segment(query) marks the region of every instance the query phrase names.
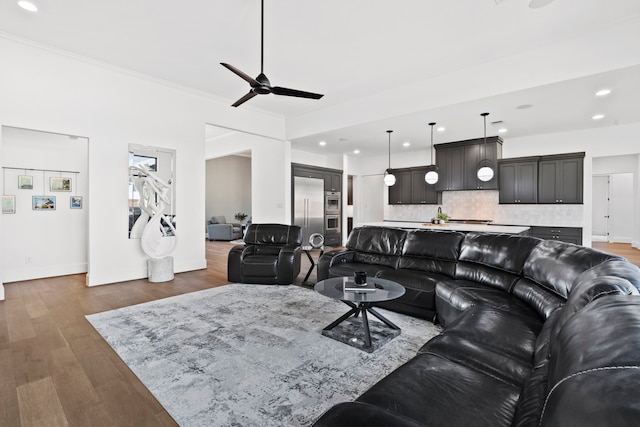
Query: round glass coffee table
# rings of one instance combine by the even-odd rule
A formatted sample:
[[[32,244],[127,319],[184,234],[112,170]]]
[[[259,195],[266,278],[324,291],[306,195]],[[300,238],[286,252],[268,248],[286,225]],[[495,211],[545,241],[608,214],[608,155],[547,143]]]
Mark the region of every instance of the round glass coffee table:
[[[341,301],[350,307],[350,310],[323,329],[323,335],[329,336],[333,338],[328,332],[352,316],[357,317],[362,314],[362,324],[364,331],[364,349],[371,348],[372,344],[367,313],[371,314],[377,318],[389,327],[396,331],[400,332],[400,328],[383,316],[373,308],[377,303],[392,300],[401,297],[405,292],[405,288],[398,283],[389,280],[371,277],[367,277],[367,284],[375,286],[375,290],[363,291],[345,291],[345,284],[350,288],[356,288],[353,284],[353,277],[340,277],[322,280],[316,283],[314,288],[316,292],[327,297]]]

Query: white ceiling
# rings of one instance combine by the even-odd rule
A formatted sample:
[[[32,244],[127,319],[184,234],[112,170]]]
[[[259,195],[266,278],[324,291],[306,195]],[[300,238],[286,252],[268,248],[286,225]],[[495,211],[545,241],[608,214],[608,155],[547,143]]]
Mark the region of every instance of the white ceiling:
[[[542,9],[530,9],[526,0],[265,0],[265,73],[274,85],[326,94],[321,100],[299,99],[272,95],[255,97],[239,108],[257,109],[285,117],[288,123],[302,117],[322,117],[324,112],[374,94],[385,93],[449,73],[550,46],[640,18],[640,0],[557,0]],[[231,103],[248,92],[248,84],[218,63],[227,62],[255,77],[260,71],[260,0],[194,0],[187,2],[160,0],[33,0],[41,10],[33,14],[20,9],[14,0],[0,2],[0,31],[6,36],[26,40],[192,88]],[[592,127],[640,122],[640,110],[632,104],[640,98],[640,60],[627,67],[610,68],[608,72],[586,75],[539,87],[529,87],[462,103],[440,103],[436,108],[371,120],[361,111],[358,124],[334,130],[332,126],[292,139],[294,149],[337,154],[359,148],[363,154],[386,152],[386,129],[394,129],[393,142],[399,146],[408,139],[416,149],[428,145],[428,121],[436,121],[448,130],[435,136],[435,143],[482,136],[481,112],[490,111],[489,122],[502,119],[510,130],[504,138]],[[614,93],[600,100],[592,94],[605,85]],[[607,117],[596,123],[589,118],[600,111]],[[514,108],[520,104],[533,104],[527,111]],[[317,146],[320,140],[328,141],[326,147]],[[563,67],[556,60],[549,67]]]

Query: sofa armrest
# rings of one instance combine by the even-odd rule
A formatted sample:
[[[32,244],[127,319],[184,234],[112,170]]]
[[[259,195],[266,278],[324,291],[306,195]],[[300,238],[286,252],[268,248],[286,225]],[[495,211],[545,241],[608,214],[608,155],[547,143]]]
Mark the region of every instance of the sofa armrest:
[[[331,267],[339,263],[351,263],[354,259],[355,251],[347,249],[337,249],[323,254],[318,261],[317,276],[318,281],[326,279],[330,277],[329,271]]]
[[[208,224],[207,228],[208,234],[208,240],[233,240],[233,224]]]
[[[286,245],[281,248],[278,257],[277,267],[278,271],[278,284],[291,284],[300,272],[301,246]]]
[[[313,427],[386,427],[390,426],[399,427],[423,427],[425,426],[410,419],[397,414],[392,413],[380,407],[361,402],[345,402],[337,405],[328,410],[324,415],[313,424]]]
[[[242,282],[241,266],[243,258],[248,254],[254,253],[255,249],[253,246],[241,245],[235,245],[230,249],[228,256],[227,266],[228,280],[233,283],[238,283]]]

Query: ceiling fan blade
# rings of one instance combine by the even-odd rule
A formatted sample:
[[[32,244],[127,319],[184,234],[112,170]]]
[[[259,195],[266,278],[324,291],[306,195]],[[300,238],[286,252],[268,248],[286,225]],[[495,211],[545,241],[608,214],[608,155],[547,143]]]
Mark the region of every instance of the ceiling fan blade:
[[[258,86],[261,84],[260,83],[256,81],[256,80],[235,67],[229,64],[225,63],[220,63],[220,64],[234,73],[243,79],[251,84],[251,86]]]
[[[271,91],[273,94],[280,95],[298,97],[316,99],[321,99],[324,95],[292,89],[280,87],[271,87]]]
[[[250,91],[245,95],[233,104],[232,105],[233,107],[237,107],[254,97],[257,96],[257,93]]]

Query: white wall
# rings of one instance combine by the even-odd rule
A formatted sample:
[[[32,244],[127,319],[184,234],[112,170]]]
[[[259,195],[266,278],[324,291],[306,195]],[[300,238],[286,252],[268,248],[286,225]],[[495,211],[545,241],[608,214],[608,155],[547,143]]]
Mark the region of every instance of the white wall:
[[[251,217],[251,158],[246,156],[227,156],[219,158],[206,160],[206,220],[215,215],[224,215],[228,222],[239,222],[234,217],[236,213],[242,212]]]
[[[128,144],[136,144],[176,149],[176,214],[178,218],[177,244],[173,254],[176,272],[204,268],[206,264],[202,227],[205,213],[205,123],[212,123],[282,140],[284,136],[284,119],[254,111],[256,110],[230,108],[227,100],[217,100],[194,91],[48,50],[12,39],[0,37],[0,125],[42,130],[57,133],[83,136],[89,139],[89,237],[88,254],[89,270],[87,281],[89,286],[146,277],[146,258],[140,249],[139,241],[127,239]],[[274,143],[278,147],[265,157],[281,163],[286,144]],[[285,190],[281,184],[272,191],[282,201]],[[5,235],[0,233],[0,241],[4,241]],[[0,269],[0,277],[4,278],[4,271]]]
[[[241,152],[251,151],[251,200],[253,223],[278,223],[291,224],[291,151],[290,142],[241,132],[237,132],[206,142],[205,159],[218,158]]]
[[[4,281],[8,282],[87,272],[88,218],[87,212],[89,201],[87,196],[88,182],[87,166],[88,162],[88,139],[7,127],[2,127],[2,139],[1,162],[3,167],[19,167],[42,170],[23,170],[5,169],[3,175],[5,179],[4,186],[5,193],[16,196],[16,214],[3,216],[2,265],[4,272]],[[32,210],[32,196],[56,197],[56,209],[37,211]],[[71,179],[71,192],[50,191],[49,178],[60,176]],[[18,175],[28,175],[33,177],[33,189],[18,189]],[[70,209],[70,196],[83,196],[83,209]],[[64,172],[53,172],[49,170],[68,171]]]

